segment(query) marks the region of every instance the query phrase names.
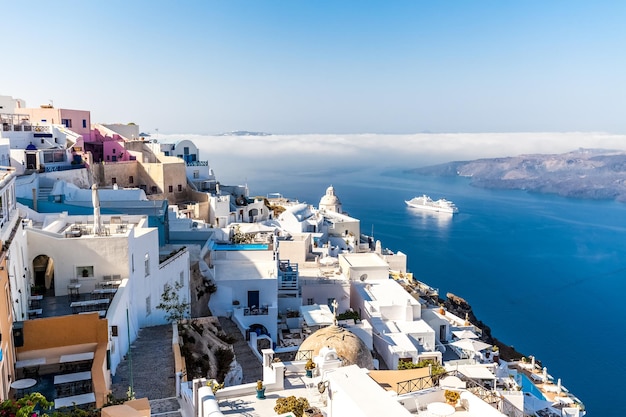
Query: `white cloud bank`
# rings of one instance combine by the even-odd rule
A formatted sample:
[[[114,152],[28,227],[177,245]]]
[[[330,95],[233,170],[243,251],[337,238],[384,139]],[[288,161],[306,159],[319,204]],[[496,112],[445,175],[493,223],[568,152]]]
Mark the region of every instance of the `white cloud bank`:
[[[266,173],[292,172],[296,175],[304,175],[331,170],[348,171],[358,169],[407,169],[458,160],[512,156],[531,153],[561,153],[580,148],[626,149],[626,135],[575,132],[571,133],[542,133],[426,134],[398,135],[370,134],[336,135],[315,134],[301,135],[239,136],[167,135],[160,135],[159,140],[163,142],[190,139],[201,149],[201,160],[208,160],[219,179],[236,181],[258,175],[260,170]]]

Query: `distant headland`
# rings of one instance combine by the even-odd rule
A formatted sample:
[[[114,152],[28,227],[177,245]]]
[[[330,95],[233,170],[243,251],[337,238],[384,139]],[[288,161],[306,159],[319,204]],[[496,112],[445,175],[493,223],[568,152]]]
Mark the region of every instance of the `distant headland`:
[[[485,188],[518,189],[541,193],[554,194],[570,198],[615,200],[626,202],[626,152],[618,150],[592,149],[581,149],[561,154],[531,154],[509,157],[482,159],[471,161],[457,161],[436,165],[412,169],[404,172],[415,174],[438,176],[459,176],[470,177],[472,185]]]

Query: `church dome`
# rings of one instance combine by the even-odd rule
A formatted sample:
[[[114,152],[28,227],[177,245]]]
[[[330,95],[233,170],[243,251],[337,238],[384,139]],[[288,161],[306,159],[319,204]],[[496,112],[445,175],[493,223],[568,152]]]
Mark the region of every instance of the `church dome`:
[[[319,205],[319,209],[325,209],[329,211],[333,211],[341,213],[341,203],[339,199],[335,194],[334,188],[332,185],[327,188],[326,193],[321,199]]]
[[[342,361],[342,366],[346,366],[355,364],[363,368],[374,369],[372,356],[368,348],[360,338],[344,328],[334,325],[332,325],[318,330],[306,338],[299,347],[299,352],[306,351],[312,351],[312,357],[319,356],[321,350],[328,348],[332,348],[336,351],[337,355]]]

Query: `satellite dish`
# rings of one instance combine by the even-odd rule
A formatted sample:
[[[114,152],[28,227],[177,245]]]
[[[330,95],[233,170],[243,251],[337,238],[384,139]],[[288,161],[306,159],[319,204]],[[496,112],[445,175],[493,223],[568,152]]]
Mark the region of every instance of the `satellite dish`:
[[[361,275],[359,279],[360,279],[361,282],[364,282],[367,278],[368,277],[366,273],[365,273]]]

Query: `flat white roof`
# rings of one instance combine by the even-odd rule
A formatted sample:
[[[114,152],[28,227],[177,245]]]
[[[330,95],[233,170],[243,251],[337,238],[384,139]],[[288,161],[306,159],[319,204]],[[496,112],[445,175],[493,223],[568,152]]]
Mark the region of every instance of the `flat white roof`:
[[[434,333],[434,330],[423,320],[416,320],[414,321],[395,321],[395,323],[400,332],[408,334],[413,333],[411,334],[422,333]]]
[[[334,323],[334,316],[330,309],[327,305],[316,305],[304,305],[300,307],[300,310],[304,320],[308,326],[323,326],[330,325]]]
[[[371,252],[366,253],[356,253],[340,254],[339,257],[344,257],[347,262],[353,267],[380,267],[389,268],[388,264],[376,254]]]
[[[215,273],[214,275],[217,281],[232,281],[239,280],[262,279],[276,279],[275,274],[275,262],[271,261],[267,262],[258,261],[254,262],[244,261],[231,261],[227,262],[214,262]],[[270,276],[270,271],[274,271],[274,276]]]
[[[395,417],[411,416],[411,413],[394,398],[387,394],[383,388],[371,378],[366,375],[367,371],[355,365],[351,365],[346,367],[341,367],[334,371],[327,374],[331,389],[335,391],[336,387],[343,394],[339,397],[348,397],[351,402],[358,407],[354,414],[366,417],[394,416]]]

